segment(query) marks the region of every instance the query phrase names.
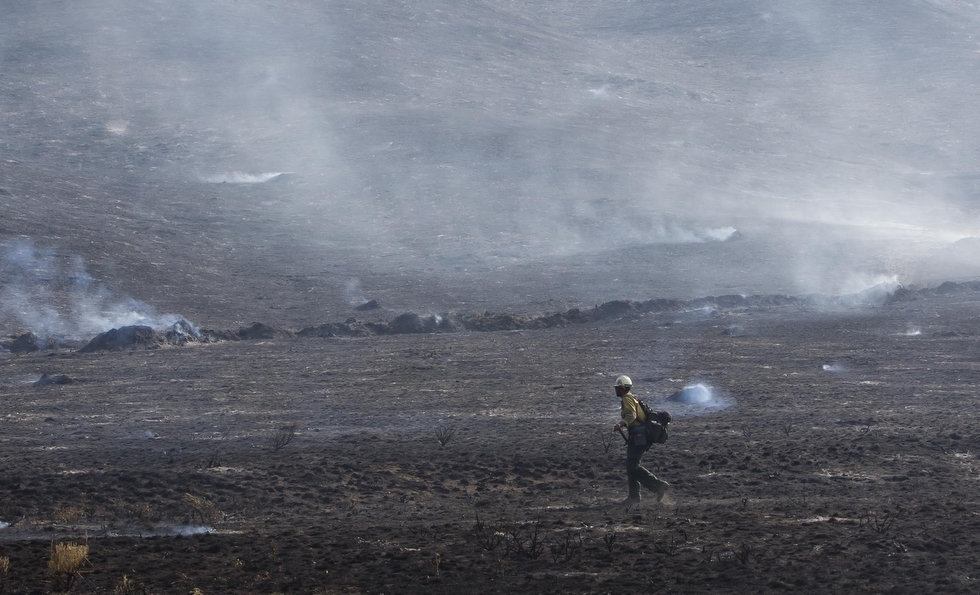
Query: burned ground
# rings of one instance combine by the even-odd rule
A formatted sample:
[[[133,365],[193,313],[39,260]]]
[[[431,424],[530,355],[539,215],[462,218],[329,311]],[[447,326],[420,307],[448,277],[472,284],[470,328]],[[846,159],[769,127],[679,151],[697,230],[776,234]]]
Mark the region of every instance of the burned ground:
[[[867,588],[974,592],[978,562],[976,394],[980,377],[976,294],[925,295],[879,308],[820,312],[790,305],[669,324],[656,315],[510,332],[470,332],[330,338],[283,336],[142,351],[29,353],[0,355],[3,401],[0,452],[5,474],[0,493],[0,554],[11,562],[1,584],[19,591],[43,591],[54,587],[45,565],[52,539],[88,539],[91,564],[76,588],[85,591],[112,589],[125,576],[152,591],[460,591],[610,591],[622,589],[847,591]],[[729,403],[710,411],[676,408],[669,442],[647,456],[651,469],[675,485],[669,500],[628,510],[615,503],[625,495],[621,446],[610,429],[618,414],[610,379],[630,372],[641,396],[657,405],[688,381],[704,381]],[[77,381],[67,385],[31,385],[42,373],[67,375]],[[911,323],[922,329],[919,336],[905,333]]]

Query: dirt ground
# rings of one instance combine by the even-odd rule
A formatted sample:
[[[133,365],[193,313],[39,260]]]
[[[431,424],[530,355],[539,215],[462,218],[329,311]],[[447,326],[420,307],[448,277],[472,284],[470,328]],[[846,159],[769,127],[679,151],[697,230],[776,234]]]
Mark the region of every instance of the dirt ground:
[[[0,555],[10,559],[0,592],[45,592],[66,586],[46,568],[52,542],[87,542],[91,553],[73,590],[133,592],[489,592],[626,591],[977,592],[980,549],[977,396],[980,385],[980,294],[922,300],[882,308],[824,313],[794,309],[724,313],[706,320],[670,324],[661,317],[534,331],[237,342],[133,352],[0,354],[0,528]],[[689,381],[711,384],[722,403],[706,409],[674,406],[670,440],[646,455],[646,466],[674,485],[668,499],[625,508],[624,452],[612,426],[619,414],[611,379],[630,373],[640,396],[656,403]],[[38,387],[29,384],[43,373],[70,375],[73,384]]]

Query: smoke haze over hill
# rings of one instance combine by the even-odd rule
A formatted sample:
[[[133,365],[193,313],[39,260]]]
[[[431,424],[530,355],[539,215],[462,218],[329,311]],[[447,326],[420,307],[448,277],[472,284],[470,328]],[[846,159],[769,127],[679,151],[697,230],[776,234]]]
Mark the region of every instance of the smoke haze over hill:
[[[757,0],[565,2],[203,2],[153,0],[146,2],[5,2],[0,34],[3,239],[22,235],[81,254],[109,274],[126,277],[136,295],[154,294],[136,270],[156,266],[155,278],[197,300],[224,275],[286,276],[332,308],[346,304],[345,282],[361,277],[366,292],[397,294],[407,307],[484,299],[504,303],[554,296],[598,300],[599,287],[629,278],[635,285],[607,292],[686,294],[734,291],[849,291],[858,279],[898,276],[902,282],[980,274],[971,253],[946,259],[948,244],[980,234],[980,124],[974,101],[980,94],[980,9],[976,2],[927,1],[802,3]],[[246,281],[255,293],[286,301],[259,281]],[[459,287],[473,274],[485,285],[472,291]],[[423,300],[404,287],[419,285],[431,293]],[[407,286],[386,286],[397,275]]]

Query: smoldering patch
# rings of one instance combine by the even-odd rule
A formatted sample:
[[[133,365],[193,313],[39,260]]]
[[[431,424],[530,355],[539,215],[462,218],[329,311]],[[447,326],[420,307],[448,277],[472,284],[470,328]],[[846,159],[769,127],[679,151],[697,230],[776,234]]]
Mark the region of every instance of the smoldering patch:
[[[19,240],[4,244],[0,272],[5,282],[0,288],[0,319],[15,322],[20,329],[28,331],[14,336],[3,346],[13,353],[26,353],[60,347],[73,347],[79,341],[110,329],[131,326],[148,326],[160,331],[172,329],[193,334],[197,333],[196,327],[176,314],[161,314],[144,302],[119,295],[89,274],[85,261],[77,255],[60,254],[54,248],[37,246],[30,240]]]
[[[125,120],[120,120],[111,120],[105,124],[105,128],[108,133],[114,136],[121,136],[126,135],[129,129],[129,122]]]
[[[287,176],[291,172],[265,172],[254,174],[238,171],[234,171],[202,176],[199,178],[201,182],[212,184],[261,184]]]
[[[705,382],[691,382],[665,398],[666,409],[673,414],[686,415],[695,415],[711,411],[725,409],[731,406],[735,403],[734,399],[722,390]]]
[[[684,387],[680,390],[672,394],[667,400],[690,405],[703,405],[711,403],[715,400],[712,389],[701,382]]]

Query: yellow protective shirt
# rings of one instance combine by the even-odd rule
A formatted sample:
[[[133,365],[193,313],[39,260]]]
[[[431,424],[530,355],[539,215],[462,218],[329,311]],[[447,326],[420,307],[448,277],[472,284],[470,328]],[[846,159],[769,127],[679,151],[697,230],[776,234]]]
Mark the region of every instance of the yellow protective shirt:
[[[627,392],[622,398],[621,411],[621,418],[628,428],[637,426],[646,420],[645,414],[639,404],[638,400],[631,392]]]

